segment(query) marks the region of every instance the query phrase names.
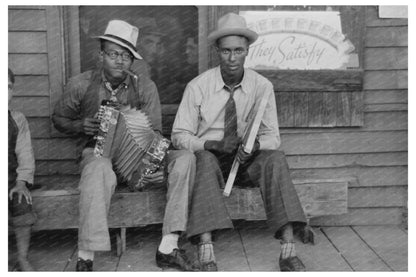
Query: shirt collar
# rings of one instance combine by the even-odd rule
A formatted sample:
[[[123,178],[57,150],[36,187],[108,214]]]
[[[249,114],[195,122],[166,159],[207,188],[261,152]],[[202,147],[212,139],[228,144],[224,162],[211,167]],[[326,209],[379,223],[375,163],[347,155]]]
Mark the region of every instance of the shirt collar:
[[[236,86],[241,86],[242,91],[247,94],[248,93],[253,90],[253,85],[251,81],[250,80],[249,74],[247,69],[244,69],[244,73],[242,81]],[[215,88],[215,92],[217,92],[224,88],[225,84],[222,78],[221,73],[220,66],[217,66],[215,69],[215,84],[216,82]]]

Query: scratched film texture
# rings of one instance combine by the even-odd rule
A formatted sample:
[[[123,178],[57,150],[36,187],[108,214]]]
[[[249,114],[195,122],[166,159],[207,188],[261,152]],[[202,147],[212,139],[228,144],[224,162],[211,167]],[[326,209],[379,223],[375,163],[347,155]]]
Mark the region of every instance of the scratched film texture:
[[[277,93],[278,109],[282,149],[285,153],[296,188],[310,196],[315,190],[312,184],[319,183],[348,187],[348,196],[341,200],[348,208],[347,213],[315,217],[309,219],[315,234],[315,244],[305,244],[296,238],[296,251],[304,263],[307,271],[408,271],[407,219],[408,151],[408,19],[379,18],[377,6],[367,6],[362,22],[365,32],[357,39],[362,44],[362,89],[358,92],[353,91],[332,93],[324,90],[310,93],[306,83],[302,91]],[[209,7],[183,6],[82,6],[76,9],[76,21],[66,7],[46,6],[9,6],[8,43],[9,66],[17,76],[11,108],[21,111],[28,119],[36,161],[35,183],[53,191],[76,190],[79,179],[79,170],[74,139],[60,133],[52,126],[50,115],[66,80],[77,66],[82,71],[94,68],[97,64],[99,45],[91,36],[102,35],[109,19],[122,19],[141,28],[152,28],[163,34],[162,43],[145,54],[152,65],[151,76],[158,88],[163,109],[163,133],[169,137],[177,107],[187,83],[198,74],[198,41],[199,23],[211,30],[210,22],[199,19],[199,13],[207,17],[219,15]],[[34,197],[34,209],[42,209],[42,216],[58,216],[60,226],[67,224],[71,229],[45,230],[45,226],[34,225],[28,258],[37,271],[74,271],[77,257],[77,231],[74,227],[78,212],[77,198],[51,197]],[[214,247],[219,271],[277,271],[280,245],[264,220],[234,220],[234,229],[218,231]],[[162,226],[158,223],[126,229],[126,251],[119,257],[116,252],[118,228],[110,228],[112,250],[108,252],[97,252],[94,261],[94,271],[162,271],[155,264],[155,254],[161,238]],[[357,97],[362,118],[360,126],[346,125],[345,120],[351,121],[351,112],[322,106],[329,98],[336,108],[357,101]],[[159,217],[163,207],[163,193],[152,193],[139,199],[147,202],[142,208],[143,218],[147,217],[146,207],[158,206]],[[9,226],[8,271],[16,271],[16,242],[12,230]],[[261,10],[271,9],[278,10],[326,10],[321,6],[310,8],[305,6],[273,7],[251,6],[244,9]],[[332,115],[344,122],[326,128],[318,125],[329,118],[323,117],[325,112],[317,113],[315,107]],[[234,195],[229,202],[235,213],[241,212],[238,205],[247,204],[247,195]],[[196,247],[183,237],[179,241],[193,261],[197,258]],[[296,125],[295,112],[302,112],[307,125]],[[122,222],[124,205],[120,204],[115,211]],[[72,57],[71,47],[79,49],[80,58]],[[313,99],[302,106],[295,104],[306,98]],[[216,63],[209,49],[209,61],[208,66]],[[79,36],[67,35],[77,27]],[[302,80],[295,76],[293,80],[301,84]],[[262,203],[258,195],[255,203]]]

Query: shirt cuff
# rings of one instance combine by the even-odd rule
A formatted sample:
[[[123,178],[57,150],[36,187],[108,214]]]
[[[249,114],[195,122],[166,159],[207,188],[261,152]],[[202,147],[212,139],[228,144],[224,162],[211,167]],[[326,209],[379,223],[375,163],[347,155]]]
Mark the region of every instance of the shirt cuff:
[[[195,141],[192,144],[192,151],[194,152],[198,151],[205,150],[204,145],[206,141],[207,140],[199,139]]]
[[[34,181],[33,178],[28,177],[24,176],[18,176],[16,179],[16,181],[23,181],[28,183],[29,184],[33,184]]]

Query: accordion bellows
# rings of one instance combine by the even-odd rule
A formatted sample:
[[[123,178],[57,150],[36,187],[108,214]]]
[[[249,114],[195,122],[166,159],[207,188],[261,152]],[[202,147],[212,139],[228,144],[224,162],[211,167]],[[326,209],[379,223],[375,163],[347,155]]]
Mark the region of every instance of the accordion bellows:
[[[96,156],[112,158],[114,170],[122,181],[135,182],[134,186],[140,186],[140,180],[142,175],[156,171],[159,167],[166,154],[170,141],[159,134],[153,131],[151,123],[145,114],[139,110],[129,108],[119,111],[112,107],[106,106],[101,106],[99,114],[99,119],[101,116],[101,122],[100,131],[97,137],[97,142],[94,151]]]

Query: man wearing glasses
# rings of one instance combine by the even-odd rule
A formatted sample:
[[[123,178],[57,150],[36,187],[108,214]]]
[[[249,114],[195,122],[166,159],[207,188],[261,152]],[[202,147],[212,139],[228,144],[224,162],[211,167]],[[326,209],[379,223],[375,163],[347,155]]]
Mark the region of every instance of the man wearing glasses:
[[[101,67],[94,70],[85,72],[70,79],[60,100],[57,104],[52,117],[55,127],[61,132],[78,137],[81,154],[81,177],[79,185],[80,193],[79,211],[80,217],[78,235],[78,252],[77,271],[92,271],[95,251],[111,251],[107,220],[111,198],[117,184],[117,178],[112,168],[111,159],[102,157],[96,158],[93,152],[95,144],[94,136],[98,131],[100,122],[96,117],[101,100],[109,100],[118,105],[129,105],[141,110],[147,114],[155,131],[162,132],[161,109],[158,93],[155,84],[147,77],[139,74],[137,80],[125,72],[130,69],[134,59],[142,59],[135,47],[139,33],[137,28],[121,20],[111,20],[108,25],[104,34],[98,37],[101,46],[99,56]],[[162,240],[156,252],[156,264],[161,267],[174,267],[187,271],[193,270],[191,263],[177,244],[180,233],[186,230],[188,211],[188,198],[191,193],[195,170],[195,159],[193,154],[184,150],[169,152],[168,157],[167,205],[165,211],[162,234]],[[161,184],[164,179],[164,172],[160,170],[144,177],[147,184]]]

